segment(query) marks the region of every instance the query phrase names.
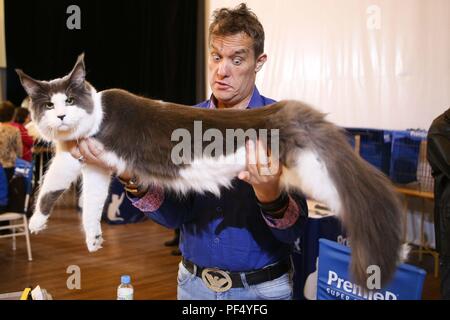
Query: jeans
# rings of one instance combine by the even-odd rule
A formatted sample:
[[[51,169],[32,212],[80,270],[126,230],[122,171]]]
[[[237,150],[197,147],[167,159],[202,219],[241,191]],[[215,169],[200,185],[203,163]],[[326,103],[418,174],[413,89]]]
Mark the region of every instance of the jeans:
[[[273,280],[254,285],[248,285],[243,274],[240,276],[245,287],[239,288],[232,288],[225,292],[218,293],[206,287],[201,278],[189,272],[180,261],[178,273],[178,278],[177,299],[180,300],[291,300],[293,295],[293,285],[292,278],[290,273],[286,273],[278,278]]]

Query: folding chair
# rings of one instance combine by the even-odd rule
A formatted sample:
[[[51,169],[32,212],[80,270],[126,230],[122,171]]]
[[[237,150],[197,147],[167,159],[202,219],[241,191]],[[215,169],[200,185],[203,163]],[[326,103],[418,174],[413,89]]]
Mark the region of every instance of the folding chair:
[[[349,274],[349,267],[351,255],[351,249],[332,241],[324,239],[319,239],[319,256],[317,286],[317,300],[420,300],[422,295],[423,285],[426,273],[424,270],[408,264],[401,264],[398,268],[392,280],[384,287],[378,290],[365,290],[351,281]]]
[[[26,240],[27,248],[28,260],[32,262],[32,256],[30,238],[28,226],[28,221],[26,215],[28,208],[31,193],[32,189],[32,164],[28,162],[21,159],[17,159],[16,163],[16,167],[15,174],[19,174],[25,177],[26,185],[26,191],[24,207],[24,213],[14,212],[7,212],[0,214],[0,221],[8,221],[10,225],[4,226],[0,226],[0,230],[11,230],[11,234],[0,235],[0,238],[13,238],[13,242],[12,246],[13,250],[16,250],[16,237],[21,236],[25,236]],[[3,186],[8,183],[5,179],[0,179],[0,182]],[[3,168],[0,168],[1,169],[3,172]]]

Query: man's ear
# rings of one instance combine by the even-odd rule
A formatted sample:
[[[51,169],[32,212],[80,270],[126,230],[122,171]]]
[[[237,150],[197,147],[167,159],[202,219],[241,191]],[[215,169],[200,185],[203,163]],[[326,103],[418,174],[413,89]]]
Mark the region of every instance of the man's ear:
[[[259,72],[262,68],[267,59],[267,54],[263,53],[258,57],[256,61],[256,65],[255,72]]]
[[[37,80],[34,79],[26,74],[20,69],[15,69],[15,70],[19,77],[21,83],[26,92],[27,92],[28,96],[32,96],[38,92],[42,87],[41,86],[41,82]]]
[[[85,80],[86,72],[85,74],[84,54],[85,53],[81,53],[78,57],[74,67],[73,68],[69,75],[69,78],[70,82],[77,86],[82,84]]]

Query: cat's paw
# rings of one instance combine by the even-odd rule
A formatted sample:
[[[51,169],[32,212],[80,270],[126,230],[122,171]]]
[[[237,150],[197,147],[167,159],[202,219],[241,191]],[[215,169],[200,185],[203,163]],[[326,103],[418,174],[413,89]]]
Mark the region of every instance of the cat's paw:
[[[30,219],[28,227],[30,232],[33,234],[36,234],[45,229],[46,229],[47,225],[46,225],[48,218],[48,216],[44,215],[43,214],[39,212],[35,212],[31,218]]]
[[[103,239],[101,234],[99,234],[92,236],[88,236],[86,237],[86,241],[89,252],[94,252],[102,248]]]

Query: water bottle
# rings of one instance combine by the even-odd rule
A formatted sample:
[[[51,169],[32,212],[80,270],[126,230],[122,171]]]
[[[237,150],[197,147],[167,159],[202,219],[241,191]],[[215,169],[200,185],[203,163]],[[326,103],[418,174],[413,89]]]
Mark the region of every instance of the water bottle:
[[[117,300],[133,300],[133,296],[134,292],[133,286],[131,285],[130,276],[128,275],[122,275],[121,278],[121,283],[118,287],[117,292]]]

